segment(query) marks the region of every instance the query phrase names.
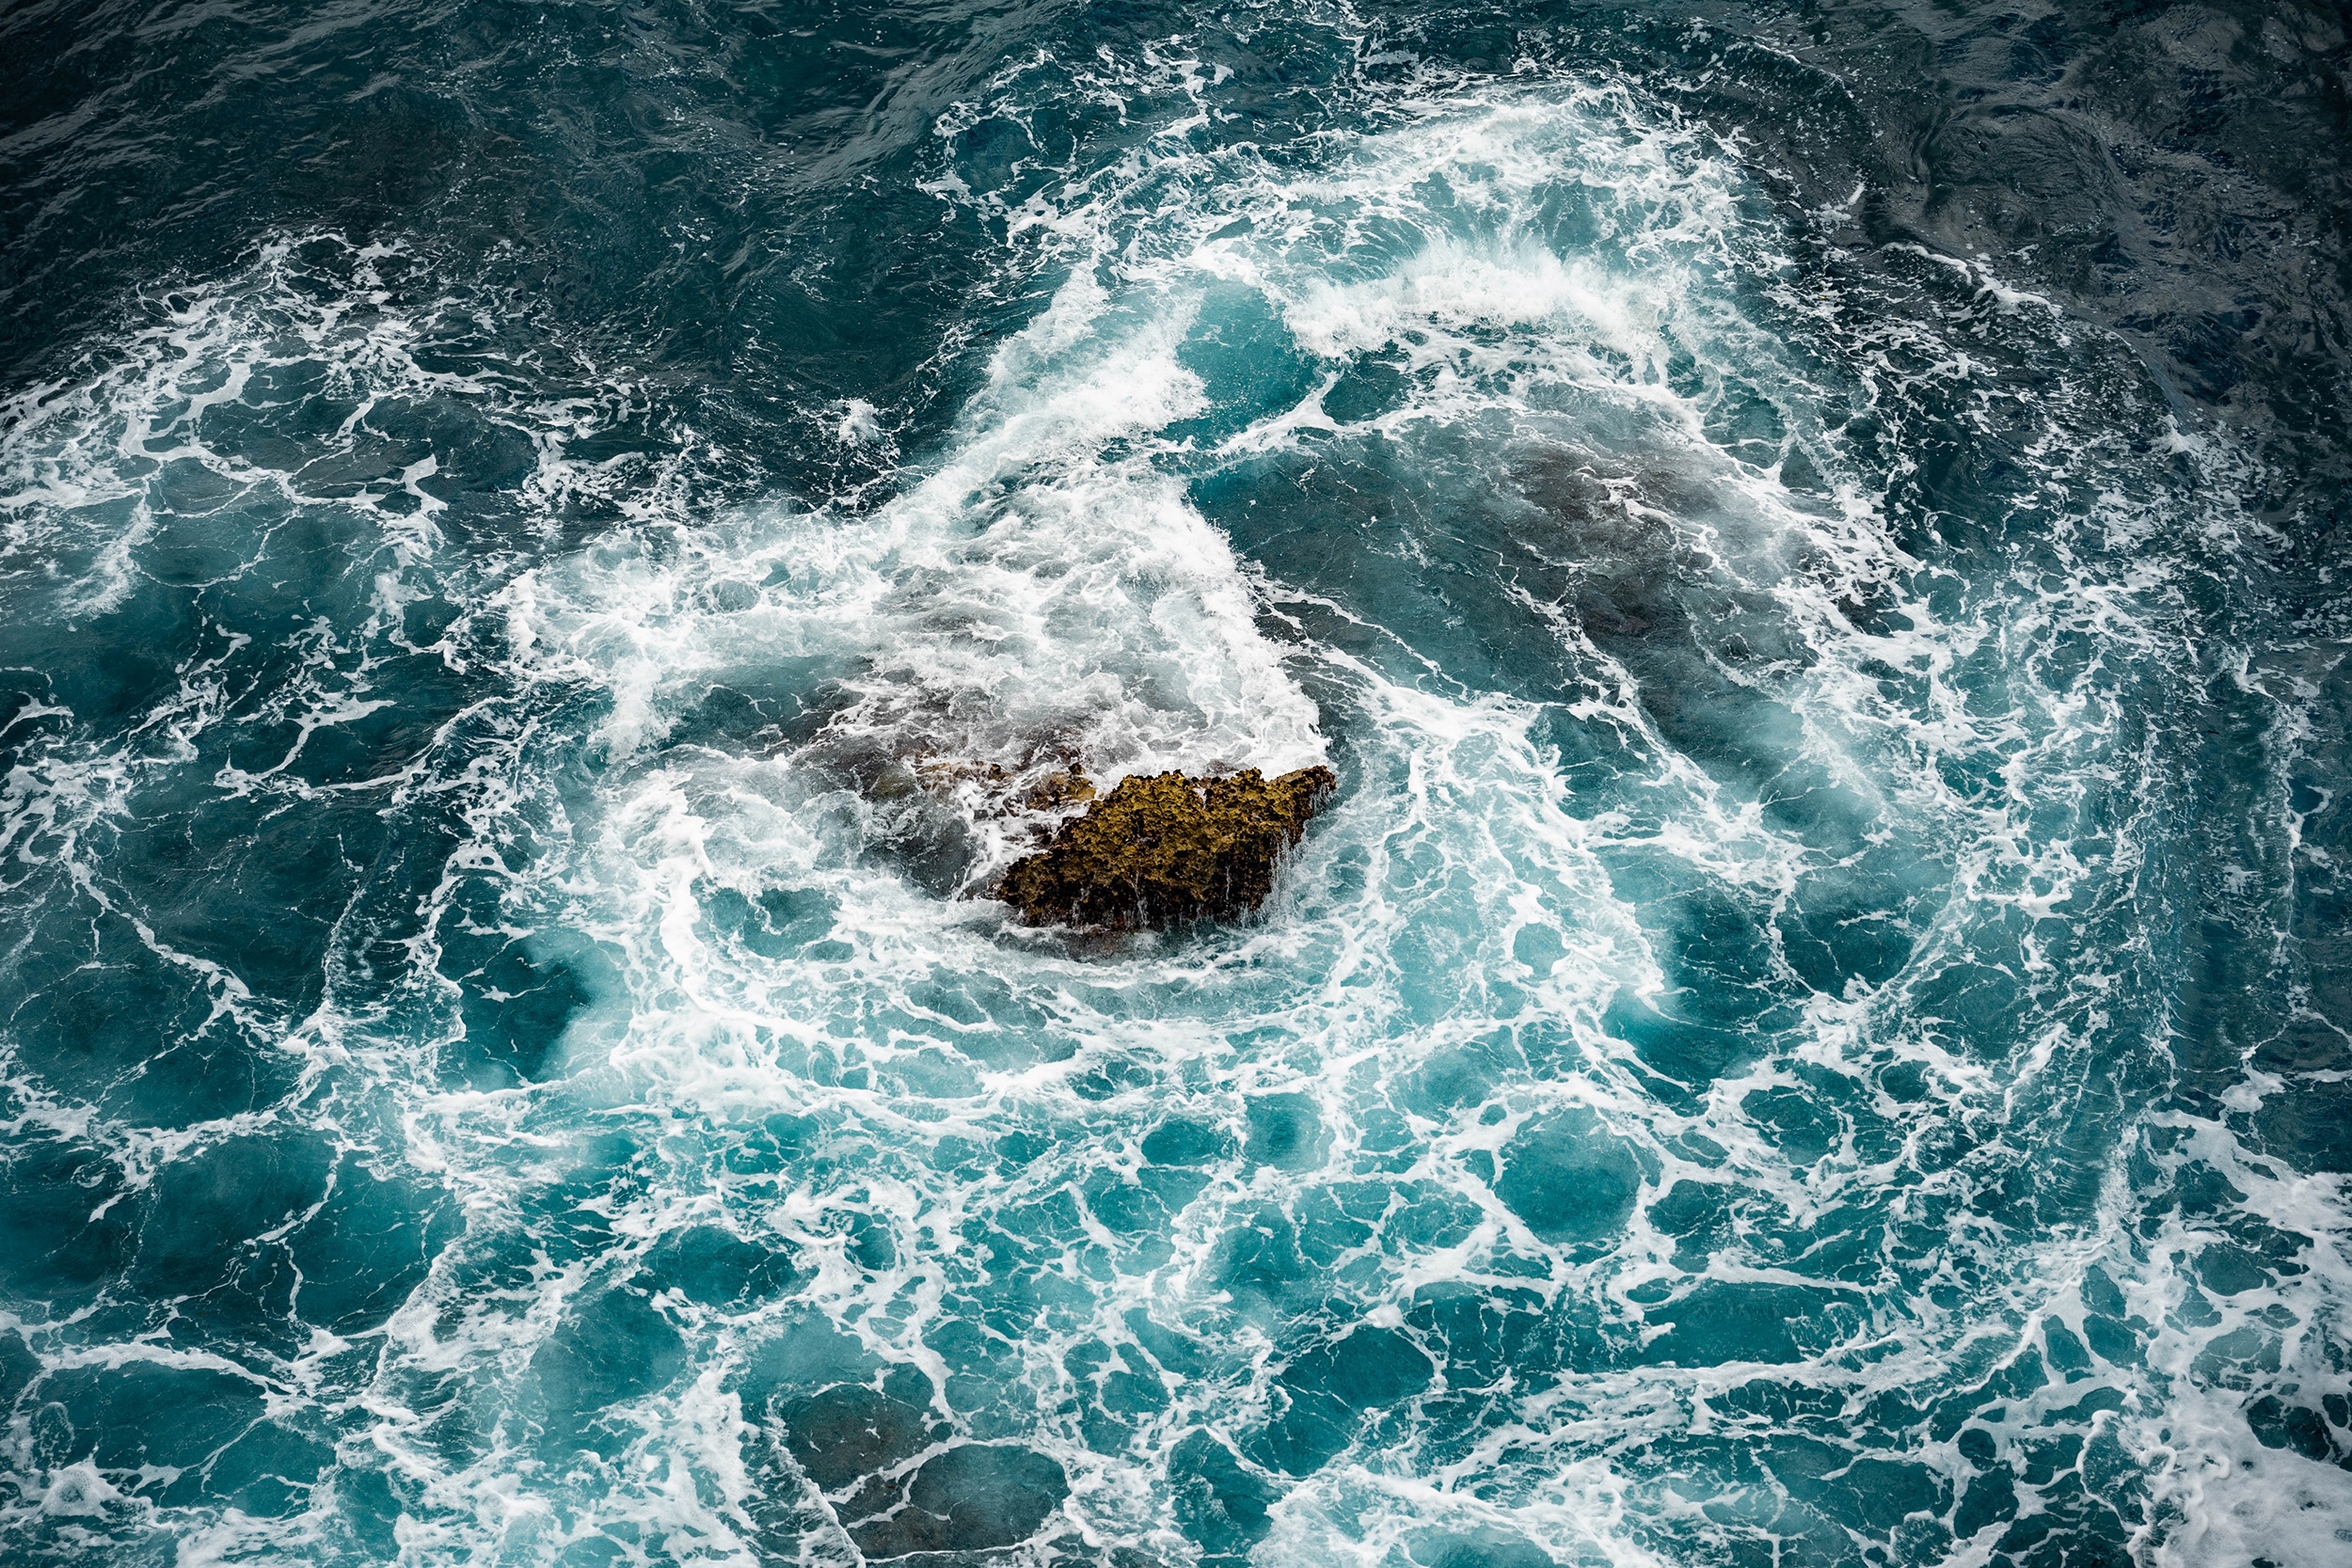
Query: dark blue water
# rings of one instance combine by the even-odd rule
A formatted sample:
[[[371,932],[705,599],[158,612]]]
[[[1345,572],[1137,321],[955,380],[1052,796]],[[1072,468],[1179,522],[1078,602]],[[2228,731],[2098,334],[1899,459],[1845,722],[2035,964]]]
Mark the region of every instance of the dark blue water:
[[[769,5],[27,4],[0,19],[0,1558],[11,1563],[836,1564],[1422,1568],[2352,1563],[2352,673],[2351,55],[2341,5]],[[1343,786],[1254,921],[1111,942],[1022,928],[985,891],[1051,824],[1024,801],[1073,761],[1091,776],[1329,763]]]

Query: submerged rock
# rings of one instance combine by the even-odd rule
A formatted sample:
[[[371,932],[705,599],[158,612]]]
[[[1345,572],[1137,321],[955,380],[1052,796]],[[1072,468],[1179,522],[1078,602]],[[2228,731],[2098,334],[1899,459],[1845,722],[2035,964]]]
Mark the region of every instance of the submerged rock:
[[[1337,785],[1329,768],[1313,766],[1267,782],[1255,768],[1226,777],[1199,779],[1175,771],[1128,779],[1059,831],[1047,849],[1019,861],[1005,874],[997,893],[1032,925],[1062,924],[1121,930],[1165,927],[1181,920],[1238,915],[1258,908],[1271,891],[1278,857],[1302,837],[1306,822]]]
[[[1043,812],[1094,799],[1098,793],[1076,761],[1061,754],[1062,767],[1046,769],[1035,754],[1012,771],[997,763],[979,764],[927,757],[913,764],[913,778],[917,787],[940,797],[962,797],[984,815],[1000,816],[1017,812]]]

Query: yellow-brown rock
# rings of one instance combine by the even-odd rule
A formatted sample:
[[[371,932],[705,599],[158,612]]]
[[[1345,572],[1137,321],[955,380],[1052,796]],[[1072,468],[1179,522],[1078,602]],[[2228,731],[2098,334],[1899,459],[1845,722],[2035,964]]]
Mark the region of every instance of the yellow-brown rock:
[[[1272,890],[1275,866],[1282,851],[1300,841],[1307,821],[1337,785],[1330,769],[1315,766],[1268,781],[1255,768],[1226,777],[1196,778],[1178,772],[1128,778],[1058,832],[1048,848],[1019,861],[1003,877],[997,894],[1033,925],[1065,925],[1119,931],[1165,927],[1183,921],[1237,915],[1258,908]]]

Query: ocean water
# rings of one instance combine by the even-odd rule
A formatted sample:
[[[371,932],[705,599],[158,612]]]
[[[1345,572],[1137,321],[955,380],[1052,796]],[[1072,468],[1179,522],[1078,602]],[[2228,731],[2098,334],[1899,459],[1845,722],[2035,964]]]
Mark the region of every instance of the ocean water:
[[[2328,1567],[2352,1562],[2352,87],[2343,8],[2312,6],[1072,4],[26,4],[0,28],[0,1559],[10,1564],[1105,1564],[1112,1568]],[[1330,765],[1342,784],[1254,920],[1113,941],[1020,927],[986,889],[1048,826],[1020,798],[1074,762],[1091,775]]]

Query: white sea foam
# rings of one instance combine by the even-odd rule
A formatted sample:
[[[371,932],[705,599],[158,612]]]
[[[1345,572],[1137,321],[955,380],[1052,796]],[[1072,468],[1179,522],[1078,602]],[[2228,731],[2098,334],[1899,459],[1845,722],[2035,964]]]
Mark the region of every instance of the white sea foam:
[[[2055,517],[2006,582],[1927,571],[1896,537],[1903,468],[1871,472],[1832,437],[1933,383],[1983,387],[1990,421],[2026,294],[1921,252],[1929,309],[1835,335],[1831,384],[1744,312],[1787,281],[1735,162],[1629,89],[1545,82],[1419,102],[1364,134],[1333,135],[1308,167],[1200,144],[1216,83],[1179,58],[1138,67],[1184,102],[1145,150],[1050,190],[981,192],[949,161],[927,188],[992,214],[1011,265],[1066,267],[1038,316],[995,350],[945,447],[879,506],[683,505],[681,483],[632,487],[583,549],[489,565],[460,560],[428,484],[432,454],[323,500],[298,475],[207,444],[205,413],[249,395],[287,351],[256,346],[275,310],[360,406],[424,390],[490,401],[530,438],[546,515],[601,481],[565,445],[636,395],[624,386],[580,400],[512,396],[487,374],[451,380],[409,353],[418,325],[353,298],[301,314],[268,283],[201,299],[133,341],[132,369],[42,390],[8,438],[8,569],[67,562],[67,612],[97,616],[126,602],[158,537],[144,453],[199,467],[244,495],[367,515],[364,624],[318,631],[300,677],[257,703],[218,660],[183,670],[135,746],[40,750],[9,776],[5,847],[75,873],[103,909],[99,828],[130,813],[135,781],[194,755],[199,734],[250,722],[271,738],[215,784],[230,797],[310,803],[365,790],[389,812],[456,800],[455,839],[419,908],[382,917],[414,968],[391,1000],[339,975],[314,1016],[286,1020],[146,926],[139,939],[271,1048],[301,1059],[299,1086],[281,1105],[163,1134],[21,1082],[12,1131],[88,1140],[135,1186],[199,1148],[298,1121],[441,1196],[453,1219],[418,1281],[378,1331],[231,1369],[277,1409],[333,1420],[343,1476],[396,1481],[405,1561],[556,1561],[590,1543],[679,1561],[853,1560],[846,1496],[826,1497],[790,1453],[790,1416],[761,1401],[909,1368],[946,1435],[927,1433],[893,1460],[901,1475],[967,1438],[1019,1440],[1062,1467],[1071,1494],[1045,1526],[1090,1547],[1195,1552],[1165,1472],[1195,1431],[1247,1448],[1299,1399],[1286,1381],[1317,1348],[1361,1332],[1425,1354],[1430,1381],[1394,1396],[1390,1426],[1343,1435],[1298,1478],[1250,1462],[1272,1499],[1259,1561],[1364,1563],[1431,1541],[1529,1542],[1565,1560],[1684,1561],[1736,1528],[1804,1548],[1788,1481],[1710,1469],[1708,1443],[1786,1441],[1947,1493],[1939,1520],[1955,1522],[1979,1433],[2021,1475],[2074,1442],[2018,1506],[2061,1506],[2083,1450],[2128,1457],[2112,1490],[2149,1560],[2325,1562],[2352,1512],[2342,1474],[2253,1438],[2250,1389],[2341,1386],[2327,1328],[2345,1291],[2344,1192],[2250,1149],[2225,1123],[2154,1108],[2169,1046],[2144,929],[2110,917],[2162,846],[2128,659],[2161,669],[2179,566],[2154,551],[2174,504],[2054,426],[2031,451]],[[1514,600],[1569,672],[1565,701],[1481,689],[1367,632],[1377,607],[1254,568],[1210,518],[1193,481],[1380,453],[1465,496],[1509,496],[1543,460],[1588,473],[1616,554],[1583,560],[1568,523]],[[1039,825],[1005,808],[1022,783],[1077,764],[1101,783],[1166,768],[1341,766],[1344,794],[1290,862],[1267,916],[1225,933],[1136,939],[1105,950],[1014,929],[976,895]],[[537,1083],[458,1085],[440,1078],[469,1043],[440,959],[484,928],[553,966],[571,942],[599,954]],[[371,681],[434,594],[465,598],[467,626],[434,645],[500,688],[383,771],[323,784],[303,777],[312,738],[365,721],[386,700]],[[1610,635],[1558,585],[1639,573],[1695,628],[1689,672],[1756,704],[1743,741],[1802,786],[1787,796],[1700,752],[1637,634]],[[1680,1084],[1630,1045],[1622,1015],[1705,1014],[1691,994],[1707,911],[1730,911],[1766,957],[1737,983],[1791,999]],[[553,1465],[537,1446],[570,1347],[601,1312],[660,1324],[680,1354],[597,1412],[598,1442]],[[1589,1243],[1534,1223],[1506,1188],[1516,1150],[1568,1125],[1582,1146],[1617,1153],[1629,1206]],[[333,1485],[280,1521],[197,1508],[151,1524],[195,1562],[353,1552]],[[1908,957],[1835,995],[1800,970],[1800,915],[1854,867]],[[1710,1359],[1648,1354],[1703,1291],[1789,1291],[1808,1321],[1804,1343]],[[664,1242],[703,1226],[790,1260],[789,1291],[710,1301],[640,1281]],[[1220,331],[1274,323],[1300,374],[1235,416],[1200,352]],[[2196,1260],[2253,1219],[2299,1241],[2299,1270],[2215,1302],[2196,1293]],[[1426,1327],[1454,1288],[1527,1319],[1527,1366],[1465,1369],[1475,1359]],[[2040,1232],[1997,1217],[2009,1182],[2078,1158],[2096,1165],[2097,1202]],[[60,1465],[25,1507],[61,1519],[127,1519],[130,1477]],[[2242,1195],[2211,1217],[2140,1224],[2148,1196],[2195,1161]],[[1314,1131],[1294,1159],[1248,1156],[1253,1112],[1282,1100]],[[2012,1393],[1990,1390],[2106,1331],[2139,1338],[2144,1364],[2087,1356]],[[165,1354],[35,1335],[48,1373]],[[2035,1141],[2104,1095],[2119,1118],[2090,1155]],[[1379,358],[1400,388],[1375,414],[1331,412],[1351,370]],[[1106,1368],[1161,1387],[1158,1405],[1089,1425]],[[1572,789],[1553,722],[1564,714],[1614,749]],[[890,411],[844,404],[829,416],[840,441],[883,450]],[[1703,1243],[1667,1222],[1668,1196],[1688,1189],[1727,1216]],[[1197,1124],[1190,1164],[1148,1160],[1148,1134]],[[1956,975],[1994,975],[2008,1011],[1989,1024]],[[1989,1561],[2007,1515],[1935,1551]],[[812,1149],[763,1146],[779,1116],[809,1118]],[[720,688],[761,699],[733,726],[707,719]],[[1776,433],[1750,441],[1724,429],[1752,402]],[[1589,225],[1573,243],[1545,227],[1573,198]],[[788,940],[742,911],[785,895]],[[1781,475],[1800,456],[1824,477],[1801,495]],[[1853,1437],[1900,1399],[1922,1413]]]

